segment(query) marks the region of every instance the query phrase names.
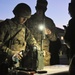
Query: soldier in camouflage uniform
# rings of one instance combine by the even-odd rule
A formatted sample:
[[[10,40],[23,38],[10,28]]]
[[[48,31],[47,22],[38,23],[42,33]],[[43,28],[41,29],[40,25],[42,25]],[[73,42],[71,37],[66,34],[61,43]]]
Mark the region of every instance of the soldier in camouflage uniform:
[[[0,50],[5,53],[8,54],[6,55],[11,57],[12,56],[18,57],[16,58],[21,59],[22,55],[18,53],[21,52],[19,51],[25,50],[26,44],[27,43],[31,45],[35,45],[38,49],[39,51],[40,47],[37,45],[35,38],[34,40],[33,34],[32,36],[29,30],[24,24],[29,17],[30,19],[31,13],[31,9],[28,5],[24,3],[22,3],[18,4],[14,9],[13,12],[15,16],[15,17],[10,19],[6,19],[6,20],[0,23]],[[2,59],[1,57],[0,59]]]
[[[45,55],[44,58],[44,64],[47,65],[45,66],[50,65],[50,58],[51,58],[49,50],[49,45],[50,41],[48,40],[55,41],[57,39],[56,32],[56,28],[54,23],[52,19],[45,16],[45,13],[47,9],[47,4],[48,4],[46,0],[37,0],[37,4],[35,8],[36,8],[36,13],[32,15],[30,19],[27,20],[26,25],[31,31],[34,36],[36,39],[39,45],[41,46],[41,32],[38,28],[40,24],[44,24],[46,29],[45,30],[45,35],[46,33],[45,37],[46,36],[44,40],[43,38],[43,50]]]

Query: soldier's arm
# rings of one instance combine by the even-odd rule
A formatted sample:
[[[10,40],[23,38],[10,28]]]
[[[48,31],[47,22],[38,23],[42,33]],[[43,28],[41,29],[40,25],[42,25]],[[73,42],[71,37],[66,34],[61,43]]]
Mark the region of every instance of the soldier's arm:
[[[57,37],[55,33],[53,33],[50,29],[46,28],[45,32],[46,31],[45,33],[47,38],[52,41],[56,41]]]
[[[53,21],[51,20],[49,20],[47,24],[47,25],[46,29],[47,27],[50,31],[50,34],[45,35],[49,38],[47,39],[50,39],[52,41],[56,41],[57,37],[57,32],[56,27]]]
[[[9,35],[7,35],[8,31],[7,30],[5,25],[4,27],[4,23],[0,23],[0,51],[5,52],[9,55],[13,55],[13,51],[8,47],[7,46],[5,43],[8,41],[9,37]]]

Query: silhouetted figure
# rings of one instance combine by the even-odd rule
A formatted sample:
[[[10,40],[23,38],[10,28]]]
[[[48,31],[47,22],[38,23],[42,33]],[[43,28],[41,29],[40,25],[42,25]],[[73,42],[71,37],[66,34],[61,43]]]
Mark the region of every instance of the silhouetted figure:
[[[51,56],[49,50],[49,44],[50,40],[53,41],[55,41],[57,38],[56,31],[56,27],[54,21],[50,18],[45,15],[45,11],[46,13],[48,3],[47,0],[37,0],[36,5],[35,7],[36,11],[31,17],[28,21],[27,19],[26,25],[31,31],[37,41],[40,46],[42,46],[41,41],[42,38],[43,42],[43,46],[42,50],[44,51],[44,65],[46,66],[50,65],[50,60]],[[45,27],[42,31],[39,29],[39,25],[40,27],[41,25]],[[41,39],[42,34],[40,33],[43,32],[43,36]]]
[[[51,65],[55,65],[60,63],[59,56],[59,51],[61,47],[61,42],[59,38],[58,37],[56,41],[50,41],[50,48],[51,56],[50,63]]]
[[[71,18],[68,23],[68,25],[66,30],[65,35],[64,37],[65,41],[70,48],[70,58],[72,58],[75,53],[75,8],[74,10],[75,6],[75,0],[71,0],[71,4],[70,2],[69,5],[68,10],[71,17]]]

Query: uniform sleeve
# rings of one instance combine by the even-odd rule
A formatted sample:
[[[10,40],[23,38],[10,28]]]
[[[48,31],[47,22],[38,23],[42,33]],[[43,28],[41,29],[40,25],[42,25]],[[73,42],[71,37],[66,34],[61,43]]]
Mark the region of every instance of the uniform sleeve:
[[[5,41],[4,42],[5,33],[6,35],[6,30],[2,23],[0,23],[0,47],[2,47],[3,46]]]
[[[47,25],[46,26],[51,30],[51,34],[50,35],[46,35],[48,38],[49,39],[52,41],[56,41],[57,37],[57,32],[55,24],[53,20],[51,19],[47,19],[47,24],[46,22]]]
[[[5,28],[4,23],[0,23],[0,51],[5,52],[9,55],[12,55],[13,54],[11,49],[8,47],[7,47],[5,43],[7,42],[8,38],[6,40],[7,31],[6,26]]]

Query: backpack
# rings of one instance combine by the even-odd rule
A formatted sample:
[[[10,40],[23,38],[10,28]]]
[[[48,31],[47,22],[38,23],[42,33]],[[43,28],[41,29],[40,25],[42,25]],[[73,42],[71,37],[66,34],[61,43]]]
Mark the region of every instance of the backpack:
[[[28,70],[36,70],[37,69],[37,65],[38,55],[37,48],[33,46],[29,45],[28,44],[24,53],[23,51],[23,57],[21,61],[22,65],[21,64],[22,67],[27,69]]]

